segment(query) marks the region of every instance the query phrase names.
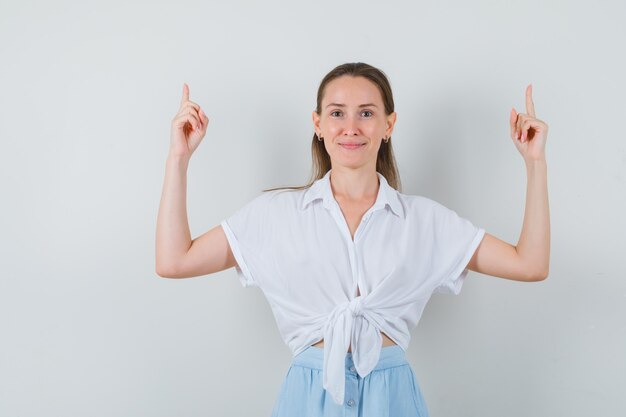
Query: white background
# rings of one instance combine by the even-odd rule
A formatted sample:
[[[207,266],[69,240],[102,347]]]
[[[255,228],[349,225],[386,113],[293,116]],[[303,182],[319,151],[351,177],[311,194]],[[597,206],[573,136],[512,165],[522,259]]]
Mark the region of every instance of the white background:
[[[512,106],[523,113],[525,85],[533,83],[537,117],[548,123],[547,160],[552,241],[550,276],[541,283],[521,283],[470,272],[460,296],[433,296],[407,350],[432,416],[614,416],[626,414],[626,278],[623,272],[625,249],[626,174],[624,50],[626,6],[620,1],[471,1],[390,2],[374,1],[152,2],[0,1],[0,237],[0,415],[9,417],[54,416],[268,416],[291,360],[261,290],[241,288],[234,269],[194,279],[162,279],[155,274],[155,228],[169,142],[170,123],[178,109],[184,81],[190,85],[190,99],[202,105],[210,119],[207,135],[191,160],[188,177],[188,213],[193,238],[216,225],[267,187],[305,184],[310,172],[311,114],[318,84],[326,73],[343,62],[363,61],[383,69],[392,83],[398,116],[393,138],[404,193],[424,195],[443,204],[505,241],[516,245],[523,221],[526,186],[525,166],[509,135],[508,117]]]

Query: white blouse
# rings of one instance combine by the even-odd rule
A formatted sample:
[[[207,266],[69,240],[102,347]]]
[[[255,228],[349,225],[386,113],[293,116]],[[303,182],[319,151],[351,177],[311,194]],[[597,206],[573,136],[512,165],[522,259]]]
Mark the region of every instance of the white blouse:
[[[368,375],[378,361],[382,343],[381,331],[406,351],[410,340],[410,332],[417,324],[425,306],[434,291],[458,294],[469,269],[465,268],[486,232],[446,207],[426,197],[402,194],[390,186],[384,176],[378,172],[379,188],[375,204],[364,213],[353,240],[347,224],[330,186],[330,170],[310,187],[302,190],[275,190],[262,193],[221,223],[237,263],[236,270],[242,285],[259,287],[269,302],[283,340],[295,356],[309,346],[324,338],[323,386],[339,405],[344,401],[345,375],[345,357],[350,343],[356,370],[361,377]]]

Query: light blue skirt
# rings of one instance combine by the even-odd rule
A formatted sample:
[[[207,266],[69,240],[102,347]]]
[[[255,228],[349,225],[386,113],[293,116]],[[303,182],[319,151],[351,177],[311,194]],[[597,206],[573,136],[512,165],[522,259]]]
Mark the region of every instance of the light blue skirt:
[[[293,358],[272,411],[272,417],[343,417],[347,416],[360,417],[428,417],[428,411],[416,378],[410,365],[407,361],[404,350],[398,345],[382,347],[378,364],[366,377],[361,378],[354,369],[351,351],[347,353],[345,362],[346,372],[345,398],[343,406],[336,404],[331,395],[326,393],[323,387],[322,371],[323,365],[323,348],[310,346]]]

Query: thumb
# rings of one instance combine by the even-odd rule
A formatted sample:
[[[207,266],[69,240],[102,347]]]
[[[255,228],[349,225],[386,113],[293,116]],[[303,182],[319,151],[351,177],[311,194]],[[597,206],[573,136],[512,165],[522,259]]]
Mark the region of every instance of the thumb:
[[[513,127],[514,129],[517,118],[517,113],[515,109],[513,107],[510,113],[510,125],[512,129]]]
[[[516,132],[516,123],[518,115],[518,114],[514,108],[513,107],[510,113],[510,122],[511,136],[514,137]]]

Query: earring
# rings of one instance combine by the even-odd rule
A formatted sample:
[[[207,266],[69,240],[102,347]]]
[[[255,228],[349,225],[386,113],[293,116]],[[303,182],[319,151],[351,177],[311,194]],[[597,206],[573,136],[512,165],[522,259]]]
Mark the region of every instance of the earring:
[[[318,138],[318,141],[323,141],[323,136],[322,138],[320,134],[317,134]]]
[[[385,143],[388,143],[390,138],[388,137],[386,137],[382,139]]]

